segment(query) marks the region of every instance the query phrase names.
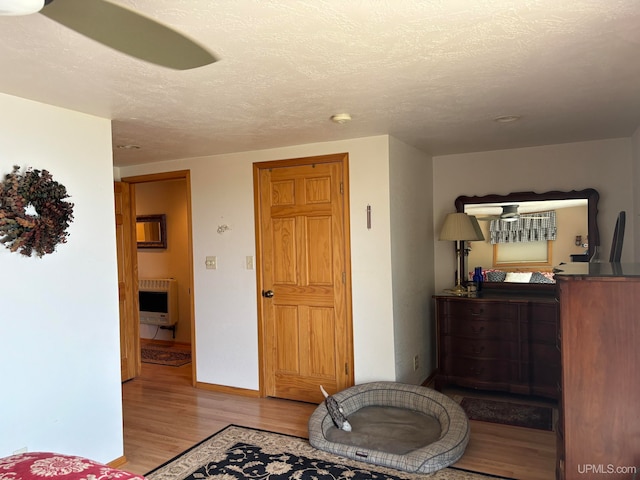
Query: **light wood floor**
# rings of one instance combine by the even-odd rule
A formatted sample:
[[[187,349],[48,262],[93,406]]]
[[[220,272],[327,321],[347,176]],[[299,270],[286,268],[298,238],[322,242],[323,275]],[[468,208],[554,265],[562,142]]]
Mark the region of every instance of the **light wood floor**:
[[[269,398],[250,398],[193,388],[190,384],[191,366],[171,367],[143,364],[141,376],[123,384],[124,428],[124,452],[128,462],[120,468],[139,474],[144,474],[228,425],[233,424],[299,436],[307,437],[307,420],[317,405]],[[463,457],[456,465],[461,468],[524,480],[550,480],[555,478],[555,434],[550,432],[472,421],[470,442]]]

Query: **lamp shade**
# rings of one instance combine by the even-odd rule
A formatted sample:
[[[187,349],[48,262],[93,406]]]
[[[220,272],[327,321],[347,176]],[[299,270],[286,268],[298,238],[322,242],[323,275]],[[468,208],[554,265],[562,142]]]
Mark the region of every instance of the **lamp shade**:
[[[476,238],[472,239],[474,241],[483,241],[486,239],[485,238],[482,231],[478,221],[476,217],[472,215],[469,215],[469,219],[470,218],[476,233]]]
[[[476,230],[472,217],[464,213],[450,213],[446,217],[440,233],[439,240],[460,241],[465,241],[484,240],[484,236],[483,236],[479,226],[479,224]]]

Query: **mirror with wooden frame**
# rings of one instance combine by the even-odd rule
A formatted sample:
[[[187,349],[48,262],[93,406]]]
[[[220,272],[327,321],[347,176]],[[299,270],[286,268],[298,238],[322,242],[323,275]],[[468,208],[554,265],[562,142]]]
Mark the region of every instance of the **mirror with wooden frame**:
[[[136,216],[136,228],[137,248],[148,248],[167,249],[166,222],[166,214],[160,214],[158,215],[154,215]]]
[[[600,243],[597,221],[597,204],[600,196],[594,188],[579,191],[518,192],[505,195],[461,196],[455,200],[456,210],[476,217],[485,237],[485,241],[463,242],[461,247],[464,254],[459,257],[463,283],[468,283],[475,266],[481,266],[485,276],[483,287],[515,289],[553,289],[553,267],[563,263],[591,261],[598,255]]]

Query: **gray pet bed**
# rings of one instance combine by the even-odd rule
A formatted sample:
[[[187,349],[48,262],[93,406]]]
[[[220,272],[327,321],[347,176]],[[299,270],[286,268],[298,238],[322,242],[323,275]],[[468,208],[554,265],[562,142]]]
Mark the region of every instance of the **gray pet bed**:
[[[309,441],[315,448],[353,459],[415,473],[430,473],[455,463],[463,454],[469,439],[469,424],[467,416],[459,404],[442,393],[426,387],[390,382],[375,382],[350,387],[332,396],[339,404],[352,427],[351,433],[338,429],[332,419],[324,402],[317,407],[309,421]]]

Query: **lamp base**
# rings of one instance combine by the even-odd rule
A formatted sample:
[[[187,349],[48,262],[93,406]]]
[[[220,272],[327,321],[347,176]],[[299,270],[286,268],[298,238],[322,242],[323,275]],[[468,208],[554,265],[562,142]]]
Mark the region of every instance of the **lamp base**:
[[[468,290],[460,284],[458,284],[453,288],[443,290],[447,293],[448,293],[460,296],[467,295],[469,294]]]

